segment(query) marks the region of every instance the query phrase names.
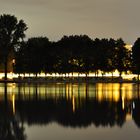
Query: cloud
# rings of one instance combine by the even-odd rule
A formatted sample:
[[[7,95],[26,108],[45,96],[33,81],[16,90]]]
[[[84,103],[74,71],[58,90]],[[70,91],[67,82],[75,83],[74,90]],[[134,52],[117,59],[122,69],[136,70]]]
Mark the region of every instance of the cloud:
[[[60,37],[60,35],[73,33],[78,34],[87,34],[93,37],[122,37],[127,40],[125,41],[132,42],[139,34],[140,21],[139,17],[140,9],[139,10],[140,1],[138,0],[81,0],[1,0],[0,9],[0,13],[7,13],[14,14],[19,17],[25,19],[29,27],[28,36],[41,35],[47,35],[54,39]]]

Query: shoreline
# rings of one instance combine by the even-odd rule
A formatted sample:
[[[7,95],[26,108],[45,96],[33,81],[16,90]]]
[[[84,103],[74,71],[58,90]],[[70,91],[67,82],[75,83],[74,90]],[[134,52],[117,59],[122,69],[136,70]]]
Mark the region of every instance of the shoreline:
[[[0,80],[0,83],[96,83],[94,84],[99,83],[132,83],[136,84],[140,83],[138,80],[133,79],[129,80],[131,79],[114,78],[113,79],[111,78],[105,78],[97,77],[99,78],[93,77],[76,77],[72,78],[66,77],[65,78],[63,77],[55,78],[53,77],[49,78],[51,77],[45,78],[39,77],[31,78],[27,77],[29,78],[18,78],[3,80],[5,79]]]

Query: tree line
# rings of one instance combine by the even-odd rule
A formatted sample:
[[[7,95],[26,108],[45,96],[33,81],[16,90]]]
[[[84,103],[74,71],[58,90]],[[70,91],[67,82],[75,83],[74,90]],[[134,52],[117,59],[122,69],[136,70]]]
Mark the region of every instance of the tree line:
[[[60,73],[58,74],[67,73],[71,73],[75,72],[79,73],[83,73],[87,74],[91,72],[94,72],[98,74],[99,69],[103,73],[108,72],[112,72],[112,73],[117,69],[119,72],[121,77],[122,72],[126,72],[131,70],[131,51],[126,48],[125,45],[124,41],[121,39],[116,40],[112,39],[101,39],[95,38],[97,39],[93,40],[86,35],[73,35],[71,36],[66,36],[62,37],[62,39],[56,42],[50,42],[48,38],[46,37],[29,38],[27,41],[22,44],[20,48],[16,53],[16,57],[15,72],[18,73],[35,73],[35,74],[43,72],[46,73]]]
[[[112,72],[112,75],[115,70],[118,70],[121,77],[123,71],[124,73],[130,72],[136,74],[140,75],[140,38],[137,39],[132,48],[132,50],[126,48],[126,44],[122,38],[118,39],[112,39],[114,38],[107,39],[105,38],[101,39],[97,38],[93,39],[86,35],[78,35],[64,36],[59,40],[55,42],[51,41],[46,37],[34,37],[30,38],[26,41],[24,41],[25,36],[25,32],[28,28],[23,20],[19,20],[14,16],[4,14],[0,16],[0,55],[1,61],[4,65],[5,71],[5,81],[7,78],[7,64],[8,58],[11,52],[13,52],[15,61],[13,65],[15,73],[32,73],[37,74],[42,72],[47,73],[57,73],[61,74],[78,72],[76,73],[85,73],[87,76],[89,72],[94,72],[97,76],[100,70],[102,74]]]

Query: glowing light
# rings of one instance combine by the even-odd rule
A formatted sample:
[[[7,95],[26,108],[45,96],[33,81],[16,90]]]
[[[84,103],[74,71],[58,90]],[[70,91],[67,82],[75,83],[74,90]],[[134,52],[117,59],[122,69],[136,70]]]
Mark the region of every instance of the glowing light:
[[[38,74],[37,76],[40,77],[47,77],[45,76],[50,77],[84,77],[87,76],[83,73],[84,74],[79,73],[81,74],[75,72],[73,73],[67,74],[69,73],[63,74],[56,73],[48,74],[48,73],[46,74],[42,72],[43,73]],[[128,74],[122,73],[122,78],[124,79],[128,79],[130,80],[137,76],[138,75],[132,74],[130,73],[132,72],[128,72]],[[8,79],[18,78],[19,76],[19,75],[12,72],[11,72],[7,74]],[[30,73],[26,73],[24,74],[20,74],[20,77],[36,77],[36,76],[36,75],[32,73],[28,74]],[[114,78],[115,77],[119,77],[119,73],[116,69],[113,73]],[[109,73],[105,73],[104,76],[105,77],[110,77],[110,78],[112,77],[112,73],[110,71]],[[88,77],[95,77],[95,73],[92,73],[92,72],[88,74]],[[4,73],[0,73],[0,79],[4,78]],[[99,69],[98,74],[99,75],[97,76],[102,77],[102,73]]]
[[[120,93],[118,92],[114,92],[113,95],[113,99],[112,97],[113,101],[118,102],[119,101]]]
[[[124,111],[125,107],[124,96],[124,95],[122,97],[122,108]]]
[[[13,66],[15,63],[15,59],[12,60]]]
[[[121,96],[120,91],[122,94],[122,106],[123,110],[125,106],[125,104],[124,104],[126,99],[129,100],[130,100],[134,97],[132,95],[132,91],[133,89],[132,84],[122,84],[122,87],[120,87],[120,84],[110,84],[106,83],[108,84],[99,83],[98,85],[97,83],[97,89],[96,96],[98,100],[98,101],[107,100],[118,102],[120,99],[120,94]]]
[[[72,100],[72,102],[73,112],[75,112],[75,97],[73,95]]]
[[[135,109],[135,103],[133,101],[132,106],[132,108]]]
[[[131,51],[132,49],[132,45],[126,44],[125,47],[126,48]]]
[[[66,97],[68,100],[69,96],[69,86],[70,85],[66,84]]]
[[[13,114],[15,114],[15,94],[12,94],[12,104]]]

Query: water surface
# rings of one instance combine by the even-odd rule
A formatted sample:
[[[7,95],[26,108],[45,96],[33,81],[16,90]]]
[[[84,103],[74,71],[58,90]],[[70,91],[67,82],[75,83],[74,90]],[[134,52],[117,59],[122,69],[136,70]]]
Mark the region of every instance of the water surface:
[[[6,84],[0,84],[0,139],[7,140],[39,140],[37,139],[44,140],[48,139],[51,140],[56,140],[60,139],[69,140],[83,140],[87,139],[91,140],[95,139],[98,140],[102,139],[107,140],[118,140],[123,139],[132,140],[138,140],[140,136],[140,98],[139,87],[137,84],[133,84],[105,83],[107,84],[101,83],[96,84],[88,83],[57,83],[35,84],[10,84],[4,85]]]

